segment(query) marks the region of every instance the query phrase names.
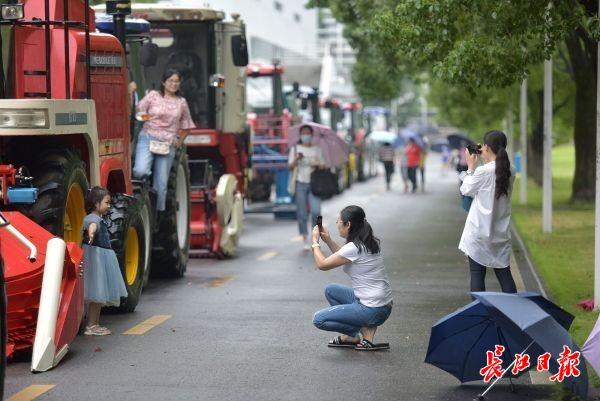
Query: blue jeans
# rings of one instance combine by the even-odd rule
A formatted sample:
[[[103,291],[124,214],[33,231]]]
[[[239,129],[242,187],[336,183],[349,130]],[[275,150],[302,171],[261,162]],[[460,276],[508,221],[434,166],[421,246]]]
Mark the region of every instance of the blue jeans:
[[[157,155],[150,152],[149,148],[150,140],[154,139],[142,130],[139,134],[136,150],[135,161],[133,171],[133,176],[137,179],[142,179],[151,175],[153,176],[153,187],[157,194],[157,210],[164,211],[166,200],[168,178],[175,156],[175,147],[171,145],[169,154],[165,155]]]
[[[295,197],[297,208],[297,216],[299,231],[300,235],[308,235],[307,223],[309,210],[311,214],[312,222],[311,230],[317,223],[317,216],[320,215],[321,205],[321,199],[318,197],[312,194],[309,183],[305,183],[296,181],[296,186]]]
[[[323,309],[315,313],[313,320],[313,324],[318,328],[322,330],[342,333],[349,336],[356,337],[362,327],[374,327],[382,325],[388,318],[392,308],[389,306],[375,307],[368,307],[360,303],[356,297],[352,288],[347,286],[336,284],[329,284],[325,290],[325,295],[331,307]]]

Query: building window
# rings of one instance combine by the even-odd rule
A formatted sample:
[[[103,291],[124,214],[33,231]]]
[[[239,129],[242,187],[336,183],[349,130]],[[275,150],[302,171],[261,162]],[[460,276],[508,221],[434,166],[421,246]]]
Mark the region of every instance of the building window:
[[[294,20],[297,22],[301,22],[301,18],[300,14],[296,13],[294,13]]]
[[[283,10],[283,6],[281,2],[279,1],[275,1],[274,3],[274,7],[277,11],[281,12]]]

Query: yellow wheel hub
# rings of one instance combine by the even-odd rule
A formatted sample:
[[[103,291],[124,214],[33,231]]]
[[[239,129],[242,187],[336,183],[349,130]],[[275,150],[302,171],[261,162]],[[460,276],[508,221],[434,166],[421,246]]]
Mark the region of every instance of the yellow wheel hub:
[[[140,251],[139,246],[139,239],[138,234],[135,228],[130,227],[127,232],[126,240],[125,245],[125,268],[126,278],[127,284],[131,286],[135,283],[136,278],[138,274],[139,262]]]
[[[85,209],[84,192],[78,183],[73,183],[69,189],[66,203],[64,219],[64,240],[67,242],[74,242],[81,245],[83,222],[85,215]]]

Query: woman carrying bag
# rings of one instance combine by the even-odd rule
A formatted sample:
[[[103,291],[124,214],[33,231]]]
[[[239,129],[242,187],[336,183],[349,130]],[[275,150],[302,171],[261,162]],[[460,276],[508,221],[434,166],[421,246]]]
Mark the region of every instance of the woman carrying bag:
[[[175,157],[176,149],[183,145],[188,129],[195,128],[186,99],[180,95],[181,76],[177,70],[167,69],[161,79],[161,89],[157,91],[150,91],[139,103],[136,108],[137,112],[136,117],[145,122],[139,136],[137,144],[133,174],[135,178],[140,179],[153,175],[153,187],[157,193],[157,210],[161,211],[165,210],[168,177]]]
[[[317,223],[317,217],[321,212],[321,199],[313,194],[311,190],[311,174],[315,169],[324,165],[324,161],[321,149],[313,144],[313,129],[310,125],[305,125],[300,128],[300,143],[294,146],[290,149],[288,161],[289,167],[292,172],[291,176],[297,208],[297,217],[299,233],[303,238],[303,246],[305,250],[310,250],[310,245],[308,242],[308,215],[310,211],[313,228]]]

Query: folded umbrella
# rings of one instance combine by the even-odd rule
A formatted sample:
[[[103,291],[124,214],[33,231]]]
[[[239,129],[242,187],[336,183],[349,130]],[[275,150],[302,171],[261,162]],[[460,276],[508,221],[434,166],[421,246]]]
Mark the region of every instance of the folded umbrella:
[[[550,372],[557,373],[561,365],[557,362],[565,344],[573,351],[579,350],[564,327],[548,312],[542,308],[547,307],[566,324],[570,324],[568,317],[557,309],[556,305],[544,301],[536,294],[509,294],[489,292],[474,292],[475,301],[438,321],[432,328],[429,345],[425,361],[450,373],[463,382],[483,379],[479,371],[486,365],[486,352],[494,350],[497,344],[505,347],[502,366],[507,377],[515,377],[509,370],[515,361],[514,355],[526,353],[530,356],[532,366],[519,372],[519,375],[535,366],[539,356],[547,352],[551,354],[549,365]],[[581,373],[578,377],[570,376],[565,377],[563,382],[570,390],[584,399],[587,397],[587,374],[584,360],[577,366]],[[482,396],[494,385],[494,381]]]
[[[288,134],[288,145],[291,147],[299,143],[300,137],[300,128],[306,125],[310,126],[313,130],[313,144],[321,149],[326,166],[331,168],[340,166],[348,161],[349,145],[333,131],[330,127],[320,124],[307,122],[290,127]]]

